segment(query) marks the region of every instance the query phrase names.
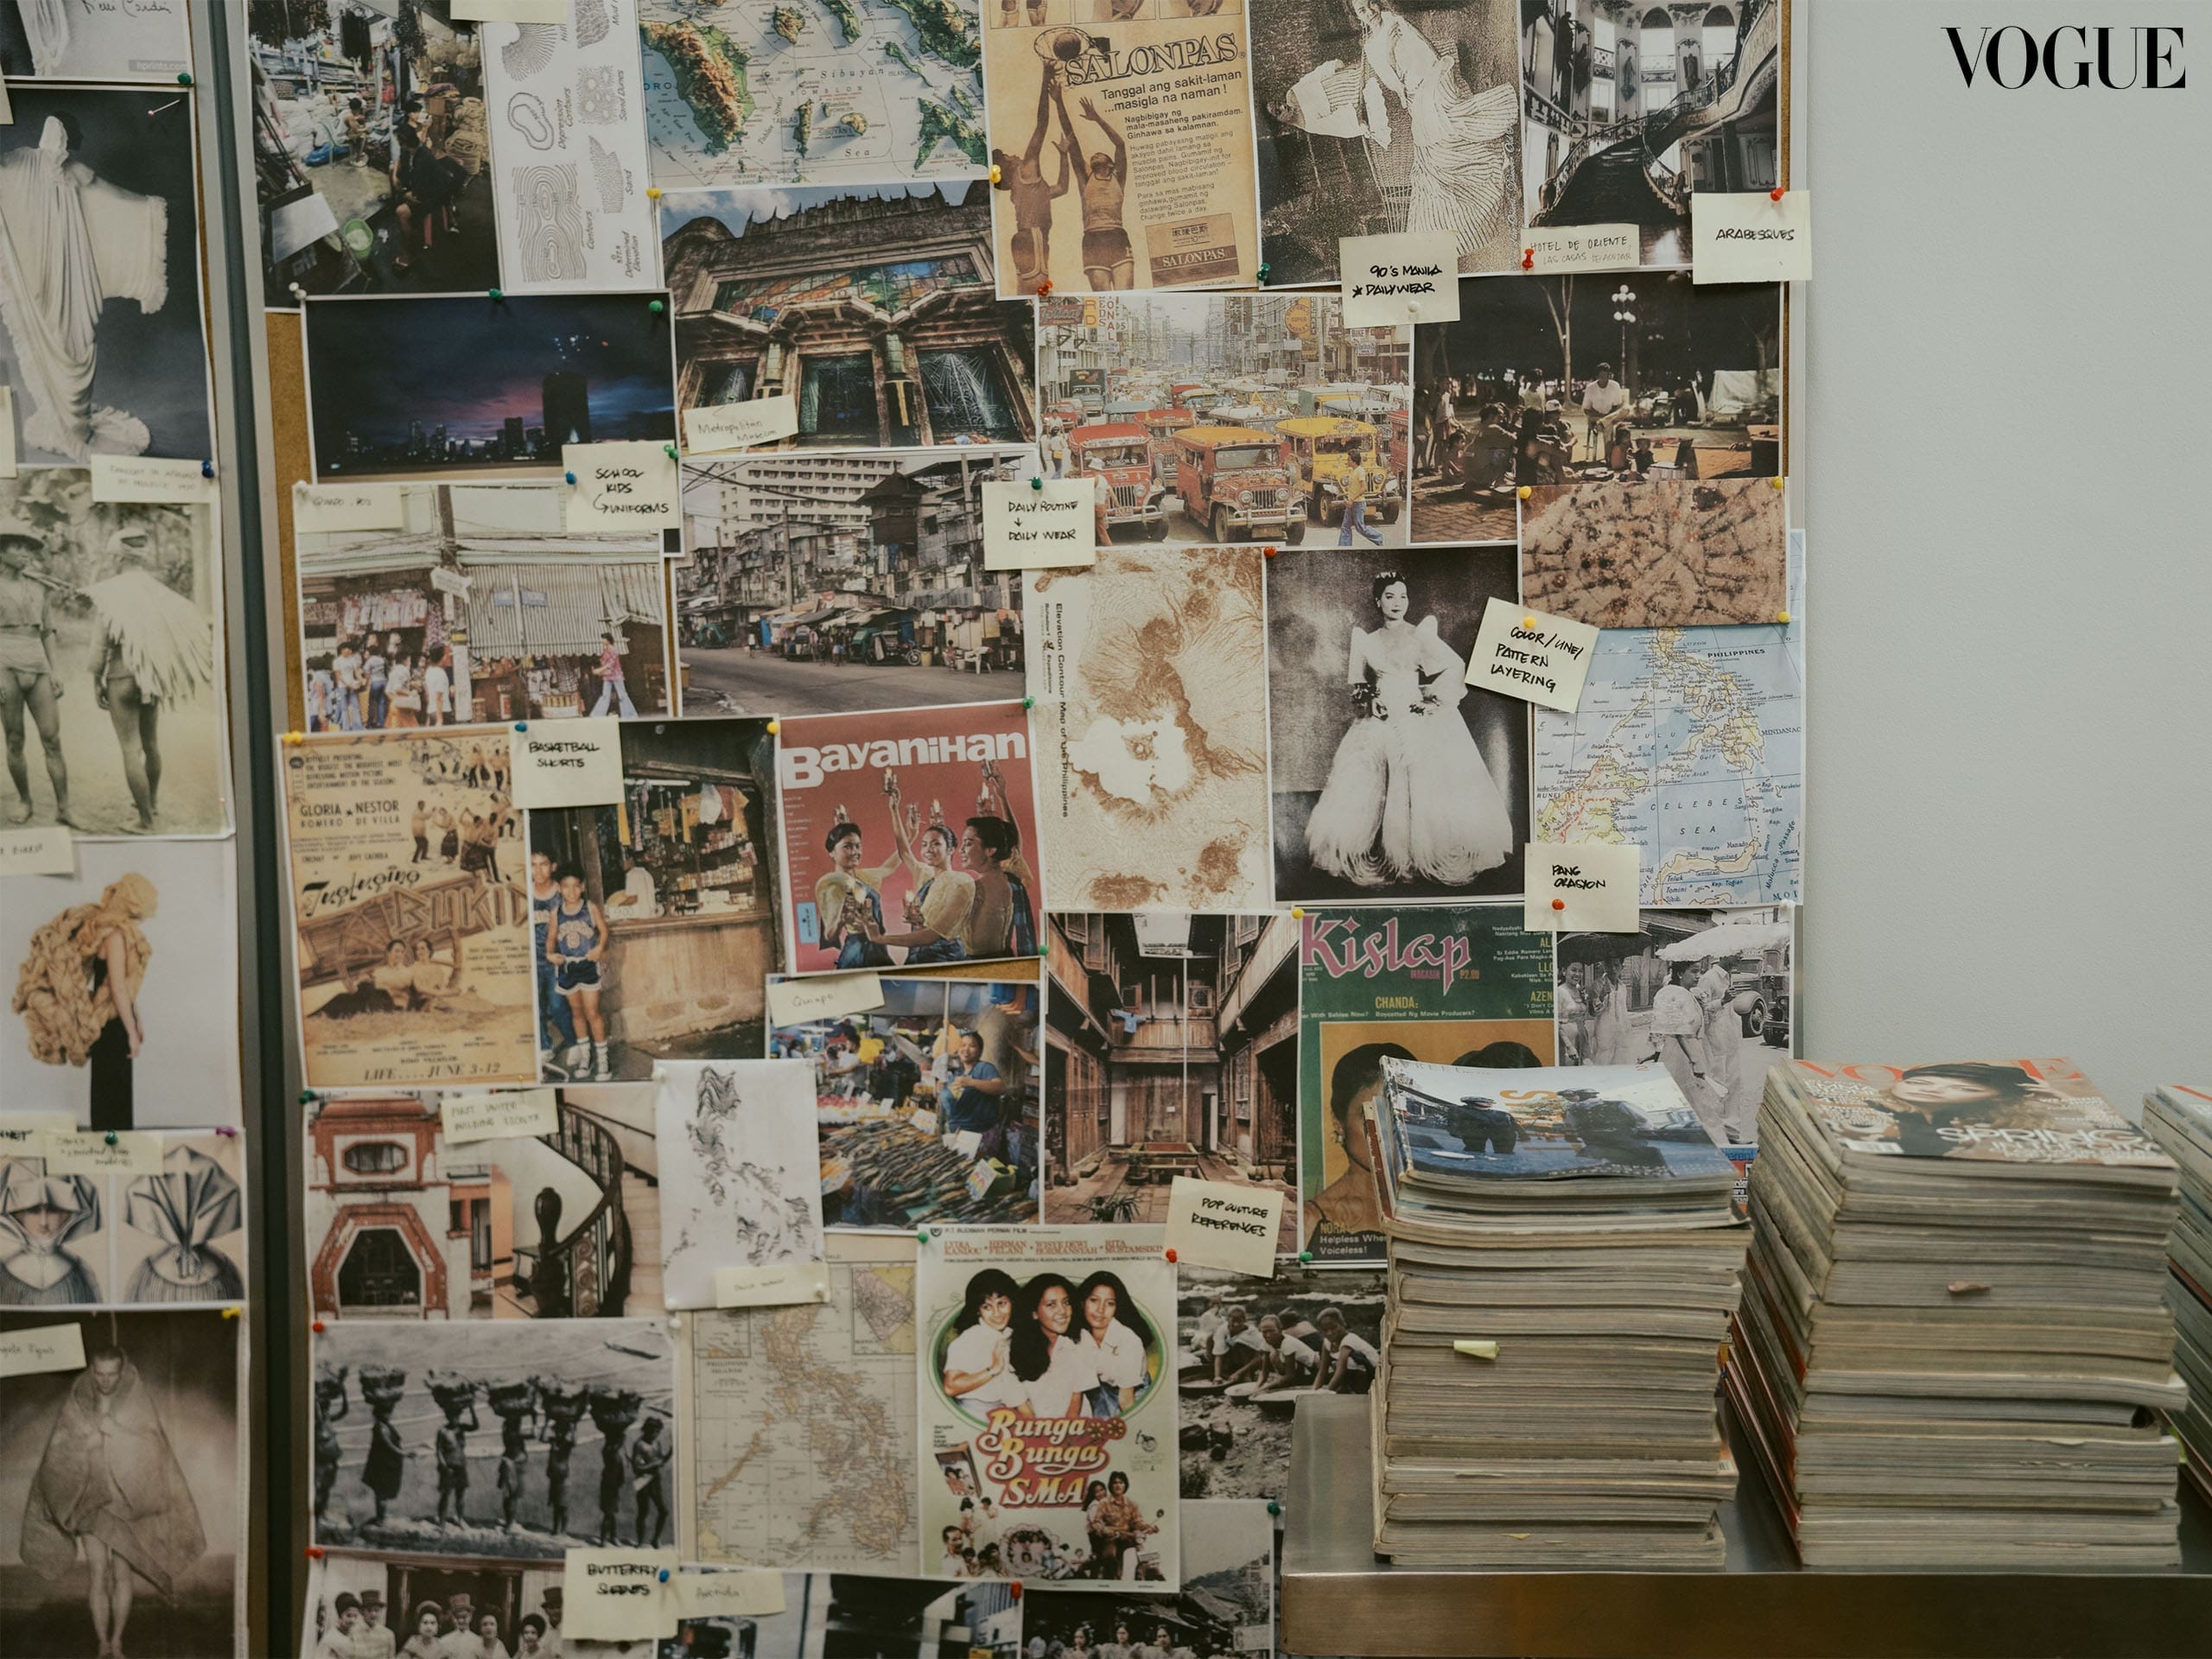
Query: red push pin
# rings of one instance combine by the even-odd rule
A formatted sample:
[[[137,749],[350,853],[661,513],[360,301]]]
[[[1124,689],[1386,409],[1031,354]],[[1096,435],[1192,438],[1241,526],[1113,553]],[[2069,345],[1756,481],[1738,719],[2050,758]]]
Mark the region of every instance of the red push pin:
[[[1783,200],[1785,194],[1785,188],[1778,185],[1770,190],[1770,200],[1778,203]]]
[[[310,1545],[305,1548],[305,1556],[311,1560],[320,1560],[324,1558],[324,1551],[321,1547]]]
[[[1175,1262],[1178,1258],[1176,1250],[1171,1247],[1163,1251],[1165,1260],[1170,1263]]]
[[[1049,279],[1044,279],[1039,282],[1035,290],[1039,297],[1048,296],[1052,290],[1052,283]]]
[[[1018,1601],[1021,1599],[1023,1592],[1023,1586],[1020,1581],[1012,1581],[1009,1586],[1009,1593],[1012,1599]]]
[[[1525,247],[1521,267],[1525,270],[1532,270],[1535,262],[1533,247]]]
[[[1263,548],[1263,556],[1271,560],[1278,556],[1278,549],[1273,545],[1268,545]]]
[[[325,1323],[321,1320],[315,1320],[311,1323],[311,1330],[317,1334],[321,1334],[325,1330]]]
[[[1551,901],[1552,908],[1556,912],[1563,912],[1566,907],[1565,900],[1560,898],[1555,898]]]

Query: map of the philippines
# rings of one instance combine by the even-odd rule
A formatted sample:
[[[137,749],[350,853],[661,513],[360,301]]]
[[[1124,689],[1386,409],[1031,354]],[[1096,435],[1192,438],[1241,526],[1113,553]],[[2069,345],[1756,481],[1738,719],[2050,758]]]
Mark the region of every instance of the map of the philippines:
[[[1607,630],[1600,634],[1579,709],[1573,714],[1535,711],[1534,838],[1547,841],[1634,841],[1644,849],[1641,901],[1645,905],[1734,906],[1796,901],[1800,896],[1803,702],[1802,659],[1794,628],[1755,626]]]
[[[646,124],[655,181],[663,189],[980,176],[988,170],[982,104],[980,19],[976,0],[753,0],[742,6],[710,0],[644,0],[640,14]]]

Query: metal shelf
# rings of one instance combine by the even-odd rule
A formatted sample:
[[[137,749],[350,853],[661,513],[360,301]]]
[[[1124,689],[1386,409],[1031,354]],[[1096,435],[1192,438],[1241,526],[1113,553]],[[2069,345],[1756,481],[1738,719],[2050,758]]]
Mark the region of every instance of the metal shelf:
[[[2019,1659],[2019,1656],[2212,1656],[2212,1510],[2183,1483],[2182,1567],[2158,1573],[1857,1572],[1806,1570],[1798,1565],[1781,1516],[1750,1457],[1739,1455],[1738,1495],[1719,1510],[1729,1562],[1720,1572],[1489,1573],[1398,1567],[1373,1557],[1369,1402],[1322,1394],[1298,1405],[1281,1565],[1283,1642],[1287,1652],[1414,1659]]]

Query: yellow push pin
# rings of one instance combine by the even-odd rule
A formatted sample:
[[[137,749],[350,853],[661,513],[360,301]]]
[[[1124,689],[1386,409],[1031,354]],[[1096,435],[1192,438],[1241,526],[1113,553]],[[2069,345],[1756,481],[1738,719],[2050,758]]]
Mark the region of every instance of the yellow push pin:
[[[1291,913],[1294,918],[1302,918],[1306,912],[1303,906],[1292,906]]]
[[[240,1315],[241,1309],[236,1306],[225,1306],[221,1311],[221,1317],[227,1320],[236,1320]]]
[[[1770,481],[1772,488],[1779,492],[1785,487],[1785,480],[1783,477],[1778,474],[1772,477]]]
[[[774,735],[779,733],[780,728],[779,721],[772,719],[766,723],[766,729],[769,734]]]
[[[1522,626],[1524,629],[1534,630],[1537,625],[1535,617],[1532,614],[1524,614]]]
[[[1001,181],[1002,175],[1001,166],[994,162],[990,167],[988,175],[989,181],[994,185],[999,184]]]
[[[660,200],[662,194],[661,189],[656,186],[649,186],[645,193],[649,200]]]
[[[1519,499],[1524,501],[1531,498],[1533,492],[1532,487],[1525,484],[1517,487],[1516,494]]]
[[[1791,613],[1786,610],[1783,610],[1777,613],[1777,620],[1779,624],[1786,626],[1791,621]]]

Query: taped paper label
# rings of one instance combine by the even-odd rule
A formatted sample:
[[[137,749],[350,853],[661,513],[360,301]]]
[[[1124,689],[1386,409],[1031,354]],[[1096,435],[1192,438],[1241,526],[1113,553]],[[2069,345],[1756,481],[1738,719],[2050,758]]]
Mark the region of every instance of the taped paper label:
[[[1284,1195],[1276,1191],[1178,1176],[1171,1183],[1170,1206],[1163,1239],[1164,1247],[1174,1252],[1177,1263],[1218,1268],[1262,1277],[1272,1277],[1275,1270],[1275,1249]]]
[[[441,1135],[447,1143],[460,1144],[494,1138],[536,1137],[559,1132],[556,1090],[548,1087],[500,1092],[448,1096],[440,1107]]]
[[[1634,933],[1639,931],[1638,898],[1641,849],[1637,843],[1592,842],[1568,844],[1530,842],[1525,849],[1524,926],[1530,931],[1601,931]]]
[[[1812,238],[1810,192],[1790,189],[1778,203],[1767,193],[1694,193],[1692,198],[1693,275],[1695,283],[1808,281],[1812,274]]]
[[[786,1609],[783,1574],[774,1570],[734,1570],[715,1572],[684,1571],[674,1580],[679,1613],[683,1618],[707,1618],[719,1615],[763,1617],[783,1613]]]
[[[205,503],[217,499],[216,480],[203,474],[203,462],[195,460],[106,455],[96,453],[91,456],[91,474],[94,501],[103,503]]]
[[[293,519],[296,534],[398,528],[404,524],[402,486],[377,484],[337,486],[297,483],[294,486]]]
[[[756,1267],[747,1266],[716,1268],[714,1274],[715,1306],[723,1308],[821,1302],[827,1299],[827,1268],[825,1263],[800,1262]]]
[[[664,1573],[672,1581],[678,1562],[677,1551],[625,1548],[570,1548],[565,1554],[563,1572],[564,1611],[562,1634],[564,1640],[624,1642],[673,1637],[677,1631],[677,1599]]]
[[[34,874],[73,875],[76,867],[73,834],[66,825],[0,828],[0,876]]]
[[[1452,232],[1401,232],[1339,238],[1339,268],[1342,293],[1342,325],[1348,328],[1452,321],[1460,316],[1457,244]]]
[[[770,1024],[779,1027],[868,1011],[883,1007],[884,997],[879,976],[872,970],[849,974],[784,979],[770,982],[766,988]]]
[[[162,1135],[154,1132],[151,1131],[47,1130],[35,1141],[48,1173],[57,1175],[160,1174],[165,1148]]]
[[[82,1370],[86,1367],[81,1325],[73,1323],[37,1326],[0,1333],[0,1377],[50,1372]]]
[[[713,453],[773,442],[796,435],[798,429],[796,399],[790,395],[688,409],[683,413],[684,449],[690,453]]]
[[[563,466],[576,480],[566,493],[563,525],[570,531],[653,530],[680,525],[679,474],[677,461],[664,443],[648,440],[565,445],[563,453]]]
[[[613,719],[584,717],[531,721],[512,734],[513,800],[521,808],[534,809],[611,804],[621,799],[622,765],[620,722]]]
[[[1465,674],[1465,683],[1570,713],[1577,708],[1600,631],[1593,626],[1528,609],[1509,600],[1489,599]]]
[[[1611,270],[1637,270],[1642,258],[1639,227],[1632,224],[1609,224],[1563,227],[1527,227],[1522,233],[1522,245],[1533,258],[1529,269],[1530,275],[1560,274]]]
[[[1096,479],[1083,478],[1043,480],[1041,489],[1033,480],[987,481],[982,486],[985,567],[995,570],[1081,567],[1096,564],[1097,537]]]
[[[451,13],[454,19],[530,23],[566,24],[571,0],[452,0]]]

